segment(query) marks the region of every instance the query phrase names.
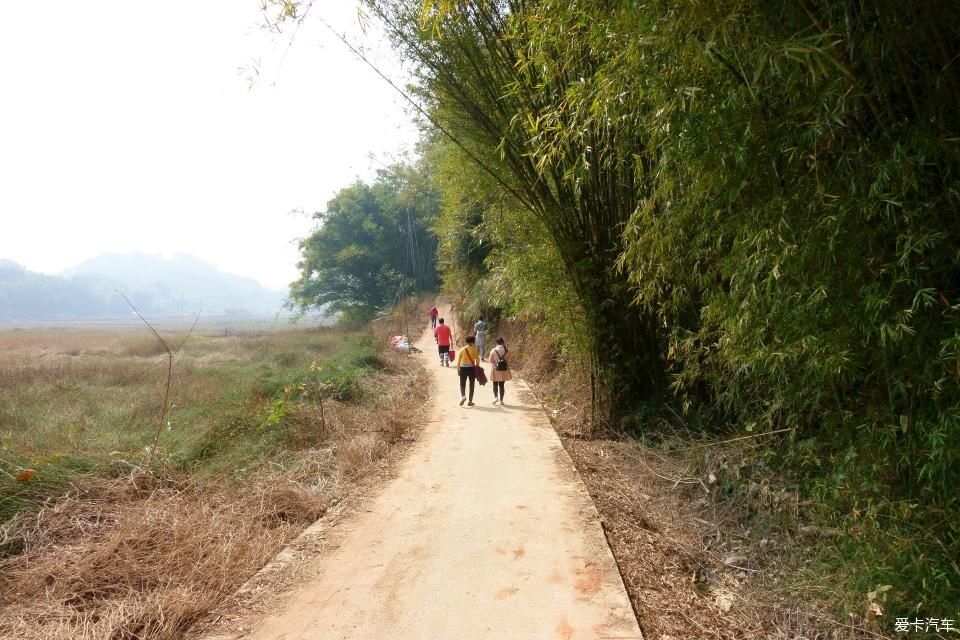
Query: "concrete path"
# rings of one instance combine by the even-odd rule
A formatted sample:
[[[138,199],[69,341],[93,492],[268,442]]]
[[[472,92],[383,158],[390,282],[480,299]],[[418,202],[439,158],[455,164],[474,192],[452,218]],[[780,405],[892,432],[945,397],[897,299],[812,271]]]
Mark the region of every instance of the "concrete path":
[[[439,367],[431,331],[418,341],[435,386],[431,421],[395,480],[363,511],[346,524],[350,531],[341,546],[320,561],[317,581],[296,588],[283,608],[262,620],[248,637],[264,640],[376,640],[561,639],[638,639],[642,637],[593,505],[561,443],[540,408],[520,401],[521,382],[507,382],[506,407],[492,406],[492,386],[477,387],[475,407],[460,406],[456,369]]]

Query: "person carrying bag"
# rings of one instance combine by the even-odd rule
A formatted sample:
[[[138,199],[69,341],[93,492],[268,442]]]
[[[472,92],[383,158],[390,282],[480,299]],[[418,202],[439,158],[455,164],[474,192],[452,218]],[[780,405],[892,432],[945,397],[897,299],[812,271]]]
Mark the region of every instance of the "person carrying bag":
[[[494,399],[493,404],[500,404],[502,407],[505,390],[505,382],[512,379],[512,374],[509,364],[509,352],[502,337],[496,338],[496,345],[491,351],[488,358],[491,364],[491,377],[493,384]]]
[[[479,364],[475,365],[477,382],[482,386],[486,384],[488,380],[484,370],[482,366],[478,363]]]
[[[482,374],[482,370],[479,365],[480,363],[480,357],[479,353],[474,345],[475,341],[475,337],[471,335],[466,338],[466,345],[458,351],[456,362],[459,376],[459,381],[461,396],[460,405],[462,406],[467,399],[466,392],[466,384],[469,379],[469,401],[468,406],[474,406],[473,399],[478,370]],[[486,382],[485,375],[481,384]]]

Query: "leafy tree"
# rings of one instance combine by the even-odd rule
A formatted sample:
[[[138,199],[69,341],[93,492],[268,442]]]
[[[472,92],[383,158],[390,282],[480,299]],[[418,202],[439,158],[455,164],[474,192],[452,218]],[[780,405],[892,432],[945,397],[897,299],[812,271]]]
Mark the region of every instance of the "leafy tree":
[[[619,264],[629,276],[637,306],[657,314],[675,395],[687,408],[710,412],[706,425],[750,430],[790,427],[790,442],[771,457],[788,467],[817,471],[804,477],[806,489],[838,508],[851,528],[864,530],[895,521],[911,540],[910,546],[887,545],[873,579],[910,583],[919,601],[957,602],[960,580],[955,558],[960,547],[960,528],[950,518],[922,531],[909,521],[917,507],[934,514],[955,512],[960,439],[960,279],[960,153],[960,36],[951,2],[729,1],[531,3],[511,13],[529,35],[519,63],[562,76],[589,50],[596,61],[582,77],[568,78],[565,94],[522,122],[534,141],[530,156],[551,166],[570,145],[603,157],[637,153],[636,208],[624,230]],[[630,129],[636,142],[619,146],[617,134],[595,141],[585,136],[599,119],[613,129]]]
[[[483,317],[489,319],[504,317],[537,328],[538,332],[550,338],[565,363],[589,364],[584,315],[552,238],[535,215],[519,203],[487,174],[481,171],[462,171],[471,162],[462,150],[448,140],[436,137],[425,147],[431,175],[437,190],[442,194],[442,211],[435,228],[440,243],[439,250],[443,288],[453,299],[461,314],[469,318]],[[496,157],[487,160],[496,164]]]
[[[367,0],[416,70],[417,90],[434,122],[455,138],[458,151],[435,167],[445,202],[440,251],[456,277],[511,313],[548,300],[559,281],[593,367],[598,416],[614,421],[646,401],[671,401],[687,412],[690,428],[752,432],[785,428],[790,434],[767,454],[854,533],[849,554],[866,559],[875,541],[874,567],[857,579],[902,585],[900,605],[909,610],[920,600],[950,606],[960,600],[960,528],[955,517],[960,456],[960,126],[960,24],[949,0],[922,2],[819,0],[568,0]],[[483,164],[490,178],[458,175],[452,167],[468,157]],[[546,323],[557,317],[549,303],[534,312]],[[890,531],[886,545],[864,532]]]
[[[331,313],[344,312],[361,317],[370,317],[375,310],[393,302],[402,291],[428,290],[436,286],[436,240],[429,230],[438,209],[438,197],[414,167],[399,165],[387,171],[380,171],[373,185],[358,182],[338,192],[324,211],[313,214],[320,226],[300,243],[301,259],[298,265],[302,276],[291,285],[291,300],[302,309],[321,307]]]
[[[664,389],[662,354],[654,310],[641,307],[630,309],[632,298],[627,276],[616,267],[622,229],[637,206],[636,178],[642,143],[631,127],[611,127],[602,114],[587,121],[569,137],[555,135],[565,122],[548,116],[565,101],[570,84],[607,62],[608,49],[591,47],[579,39],[566,37],[564,58],[557,65],[542,65],[529,54],[541,28],[536,3],[522,1],[422,3],[418,0],[375,0],[368,4],[386,22],[397,46],[413,64],[433,119],[496,174],[501,188],[535,215],[542,229],[549,235],[585,319],[585,344],[592,368],[595,417],[611,422],[641,402],[660,403]],[[630,150],[624,153],[605,153],[608,148]]]

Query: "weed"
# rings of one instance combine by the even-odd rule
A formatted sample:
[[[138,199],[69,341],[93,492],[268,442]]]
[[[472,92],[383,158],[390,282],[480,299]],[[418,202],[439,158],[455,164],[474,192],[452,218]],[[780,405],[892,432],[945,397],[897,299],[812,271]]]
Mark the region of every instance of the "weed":
[[[373,339],[328,330],[227,337],[199,336],[191,342],[174,369],[169,423],[161,435],[157,467],[148,472],[137,467],[157,417],[157,383],[147,359],[127,353],[128,335],[51,335],[41,332],[0,333],[0,447],[0,636],[33,639],[174,638],[221,602],[262,566],[282,545],[348,492],[417,422],[426,387],[422,368],[393,353],[378,354]],[[29,482],[16,481],[14,471],[29,467],[37,472]],[[101,352],[96,362],[77,364],[93,346]],[[25,353],[47,352],[46,359],[24,359]],[[321,418],[318,401],[325,396],[325,415]]]

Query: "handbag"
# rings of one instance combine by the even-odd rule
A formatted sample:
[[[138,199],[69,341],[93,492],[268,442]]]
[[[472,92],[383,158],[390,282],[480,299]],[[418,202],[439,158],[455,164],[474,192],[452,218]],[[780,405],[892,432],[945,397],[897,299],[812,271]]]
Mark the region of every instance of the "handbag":
[[[487,383],[487,378],[483,367],[478,363],[474,363],[474,375],[478,383],[482,386]],[[468,357],[470,357],[470,353],[468,350],[467,353]],[[472,362],[472,356],[471,359]]]

